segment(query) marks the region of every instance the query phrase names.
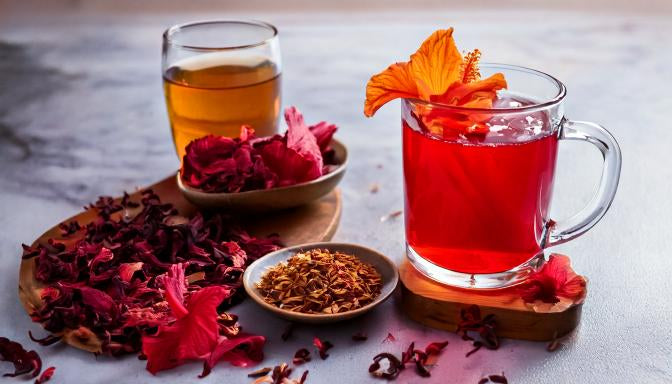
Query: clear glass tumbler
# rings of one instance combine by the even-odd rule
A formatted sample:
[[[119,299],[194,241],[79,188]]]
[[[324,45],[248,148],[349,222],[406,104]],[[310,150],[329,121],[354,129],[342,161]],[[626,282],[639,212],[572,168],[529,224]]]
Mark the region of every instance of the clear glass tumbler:
[[[186,145],[193,140],[210,134],[237,137],[243,124],[252,125],[257,136],[268,136],[277,132],[279,114],[281,105],[281,77],[282,69],[277,29],[271,24],[255,21],[215,20],[186,23],[174,26],[165,31],[163,39],[162,71],[166,103],[176,150],[181,160],[184,155]]]

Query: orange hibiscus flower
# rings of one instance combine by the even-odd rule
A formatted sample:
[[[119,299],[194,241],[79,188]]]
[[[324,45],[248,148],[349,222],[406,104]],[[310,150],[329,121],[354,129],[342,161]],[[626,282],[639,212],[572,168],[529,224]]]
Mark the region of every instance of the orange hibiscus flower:
[[[408,62],[395,63],[382,72],[371,77],[367,85],[364,113],[369,118],[385,103],[398,98],[420,99],[429,102],[474,108],[490,108],[497,96],[496,91],[508,87],[502,73],[496,73],[486,79],[481,79],[478,64],[480,57],[480,51],[476,49],[463,57],[458,50],[453,38],[453,29],[438,30],[425,40],[420,47],[410,58]]]

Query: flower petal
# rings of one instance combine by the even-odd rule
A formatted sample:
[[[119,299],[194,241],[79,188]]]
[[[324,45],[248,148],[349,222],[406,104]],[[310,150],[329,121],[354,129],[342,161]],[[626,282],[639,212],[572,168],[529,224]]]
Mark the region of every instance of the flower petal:
[[[502,73],[496,73],[486,79],[467,83],[458,82],[451,85],[444,93],[437,96],[432,96],[430,101],[437,102],[446,104],[463,106],[475,108],[491,108],[493,100],[497,97],[496,91],[507,88],[507,83]],[[486,104],[468,104],[474,101],[481,103],[486,100]]]
[[[210,355],[217,344],[218,340],[217,306],[230,295],[230,290],[220,286],[209,286],[193,293],[187,304],[188,314],[171,325],[159,326],[157,333],[153,336],[146,335],[142,337],[142,351],[147,357],[147,370],[154,374],[162,370],[173,368],[190,360],[205,359]]]
[[[184,305],[184,295],[187,290],[184,268],[182,263],[172,264],[167,274],[157,277],[164,286],[165,290],[165,297],[175,317],[179,319],[187,315],[188,311]]]
[[[409,69],[408,63],[396,63],[391,65],[382,72],[371,77],[367,84],[364,111],[365,116],[369,117],[373,116],[378,109],[389,101],[399,98],[414,98],[418,96],[418,92],[416,83]]]
[[[228,338],[220,336],[217,344],[210,355],[205,362],[204,366],[204,370],[200,377],[207,376],[215,365],[220,361],[228,361],[233,365],[239,367],[247,367],[255,364],[263,359],[263,347],[266,339],[262,336],[246,334],[240,334],[233,338]]]
[[[462,57],[456,45],[452,36],[453,32],[453,27],[445,30],[437,30],[430,37],[426,39],[418,50],[411,56],[410,65],[410,71],[416,82],[420,98],[429,101],[432,95],[442,95],[454,83],[461,79]]]

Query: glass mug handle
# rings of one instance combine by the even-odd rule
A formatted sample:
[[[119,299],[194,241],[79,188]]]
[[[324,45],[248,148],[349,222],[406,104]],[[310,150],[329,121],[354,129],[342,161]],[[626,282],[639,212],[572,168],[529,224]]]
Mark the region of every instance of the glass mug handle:
[[[581,235],[594,226],[605,214],[613,201],[619,181],[622,160],[620,149],[615,139],[606,129],[599,125],[591,122],[563,120],[560,130],[559,139],[564,140],[580,140],[589,142],[599,149],[604,159],[603,169],[600,182],[597,191],[588,204],[578,213],[568,219],[558,222],[550,220],[545,243],[543,248],[545,248],[564,243]]]

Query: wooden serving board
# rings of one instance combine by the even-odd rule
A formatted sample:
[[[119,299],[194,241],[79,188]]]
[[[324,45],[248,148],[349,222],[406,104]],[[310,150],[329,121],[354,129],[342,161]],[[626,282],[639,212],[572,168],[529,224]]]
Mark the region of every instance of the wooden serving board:
[[[336,188],[323,197],[304,206],[288,210],[256,216],[241,218],[242,227],[254,236],[263,237],[276,232],[286,246],[292,246],[304,243],[326,241],[332,238],[337,229],[340,218],[342,205],[340,190]],[[39,293],[43,285],[34,278],[35,258],[21,261],[19,280],[19,298],[29,315],[42,305]],[[175,175],[172,175],[150,186],[141,189],[130,195],[134,200],[138,200],[143,189],[152,188],[160,197],[163,203],[172,203],[181,215],[190,216],[197,212],[197,208],[187,201],[178,189]],[[46,243],[48,239],[62,239],[61,232],[57,224],[43,234],[32,243],[33,247],[37,245]],[[92,221],[97,215],[95,210],[88,209],[62,222],[69,222],[75,220],[83,226]],[[67,343],[79,348],[95,352],[76,340],[76,331],[64,334],[63,340]]]
[[[401,285],[400,298],[399,302],[403,312],[413,320],[433,328],[455,331],[460,320],[460,310],[474,304],[479,306],[482,315],[495,314],[497,325],[496,334],[501,337],[537,341],[549,341],[567,334],[576,328],[580,321],[582,304],[572,306],[561,312],[536,312],[525,304],[513,288],[482,291],[474,291],[450,287],[439,283],[425,276],[404,259],[399,269]]]

